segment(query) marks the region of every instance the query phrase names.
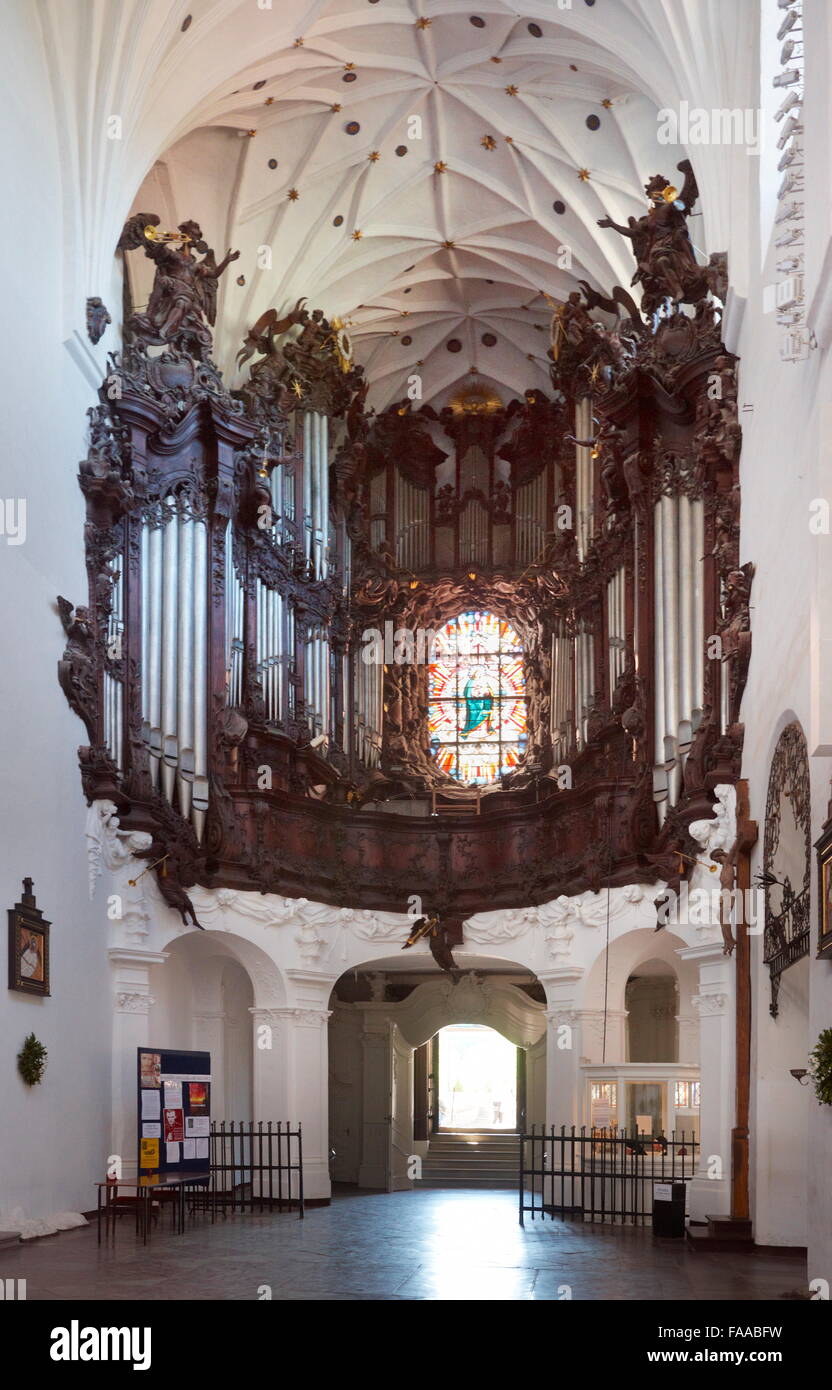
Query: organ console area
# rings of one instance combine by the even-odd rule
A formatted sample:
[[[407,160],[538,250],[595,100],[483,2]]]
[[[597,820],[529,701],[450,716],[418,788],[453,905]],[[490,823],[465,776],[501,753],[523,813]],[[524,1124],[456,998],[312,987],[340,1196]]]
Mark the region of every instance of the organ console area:
[[[458,918],[495,906],[524,906],[607,884],[677,879],[693,846],[687,825],[710,810],[715,783],[735,779],[742,742],[738,714],[749,654],[750,566],[739,566],[738,428],[734,361],[722,345],[716,309],[671,306],[648,323],[633,306],[628,318],[575,296],[554,315],[549,391],[505,401],[477,378],[439,406],[408,393],[379,414],[367,407],[368,384],[337,321],[302,311],[253,326],[241,382],[231,390],[212,359],[199,303],[175,328],[135,313],[91,415],[90,450],[79,471],[87,506],[88,601],[61,607],[68,644],[58,671],[65,692],[88,730],[79,758],[87,797],[115,801],[124,827],[151,831],[161,890],[185,914],[192,884],[254,888],[363,908],[405,909],[410,895]],[[121,249],[137,251],[149,224],[138,216]]]

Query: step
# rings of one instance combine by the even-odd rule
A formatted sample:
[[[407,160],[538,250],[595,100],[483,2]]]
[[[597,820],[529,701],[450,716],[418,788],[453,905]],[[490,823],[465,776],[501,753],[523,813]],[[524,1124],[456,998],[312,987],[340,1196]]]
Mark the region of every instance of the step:
[[[9,1232],[5,1231],[0,1231],[0,1249],[6,1249],[20,1244],[20,1233],[16,1231]]]
[[[503,1179],[469,1178],[454,1178],[424,1177],[415,1183],[415,1187],[480,1188],[510,1190],[516,1190],[518,1183]]]
[[[709,1253],[751,1253],[754,1249],[751,1223],[747,1221],[732,1222],[730,1217],[708,1218],[708,1225],[688,1225],[686,1235],[688,1246],[693,1251]]]

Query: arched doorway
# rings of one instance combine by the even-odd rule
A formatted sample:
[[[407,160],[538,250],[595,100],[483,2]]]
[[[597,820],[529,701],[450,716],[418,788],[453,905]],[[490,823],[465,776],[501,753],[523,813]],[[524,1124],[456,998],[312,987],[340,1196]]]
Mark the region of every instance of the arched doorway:
[[[417,1182],[431,1142],[454,1133],[491,1136],[498,1142],[516,1133],[521,1124],[545,1122],[546,1088],[546,1010],[542,986],[529,970],[509,962],[477,958],[457,983],[426,962],[423,970],[393,957],[347,971],[336,984],[330,1002],[330,1137],[333,1182],[393,1191],[411,1187]],[[469,1090],[460,1125],[454,1108],[454,1131],[439,1122],[443,1070],[448,1068],[447,1085],[458,1098],[464,1094],[453,1086],[467,1083],[459,1068],[463,1051],[474,1052],[483,1044],[492,1069],[491,1092],[482,1052],[474,1067],[474,1095],[467,1072]],[[501,1056],[499,1094],[494,1089],[493,1063]],[[452,1101],[442,1101],[450,1121]],[[514,1087],[508,1084],[514,1068]]]

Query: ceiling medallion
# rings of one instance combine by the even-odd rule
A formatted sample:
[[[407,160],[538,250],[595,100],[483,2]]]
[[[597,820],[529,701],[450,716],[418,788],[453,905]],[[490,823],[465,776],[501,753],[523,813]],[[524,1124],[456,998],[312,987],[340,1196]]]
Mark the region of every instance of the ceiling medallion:
[[[272,96],[270,96],[265,99],[264,105],[268,106],[274,104],[275,98]]]
[[[456,245],[455,241],[451,240],[445,240],[442,244],[443,248],[449,250],[454,249]]]
[[[431,26],[432,22],[430,18],[421,17],[415,21],[417,29],[425,30]]]
[[[434,172],[437,174],[442,174],[447,172],[448,167],[445,161],[440,160],[434,163]]]
[[[395,154],[400,157],[405,156],[408,152],[407,146],[403,145],[398,145],[395,149]]]
[[[354,82],[357,78],[357,74],[351,71],[347,71],[343,74],[342,81],[347,82]]]
[[[370,152],[367,159],[371,162],[378,162],[380,158],[380,152],[376,150]]]
[[[360,123],[357,121],[353,120],[347,123],[346,123],[344,128],[346,133],[352,136],[356,135],[361,130]]]
[[[529,32],[533,37],[540,38],[543,32],[540,26],[536,23],[529,23],[527,26]]]
[[[278,167],[278,160],[273,157],[268,160],[268,167],[273,170]]]
[[[183,21],[181,25],[181,32],[186,32],[190,26],[192,22],[192,15],[188,14]]]
[[[404,346],[410,346],[413,340],[411,335],[406,335],[401,338],[401,344]]]
[[[246,281],[245,276],[241,274],[237,278],[236,283],[241,287],[245,285]]]
[[[331,112],[336,113],[340,112],[342,109],[341,103],[332,103],[329,108]]]
[[[496,345],[497,341],[496,335],[490,332],[482,333],[481,340],[482,344],[488,347],[492,347]]]
[[[288,192],[287,196],[290,201],[297,201],[299,198],[299,191],[295,188],[291,188]]]
[[[333,220],[333,226],[339,227],[343,224],[344,220],[343,215],[338,214]]]
[[[589,169],[583,168],[578,171],[578,176],[581,181],[585,182],[589,181],[591,177]]]
[[[266,84],[266,80],[264,79],[259,81],[254,84],[252,90],[256,91],[262,89]]]
[[[601,122],[599,117],[595,114],[591,114],[586,119],[585,125],[592,131],[596,131],[600,128]]]
[[[487,150],[492,151],[497,148],[497,142],[491,134],[487,134],[482,137],[480,144]]]
[[[450,338],[446,344],[446,348],[449,352],[458,353],[462,348],[462,344],[460,340],[456,338]]]
[[[363,234],[360,229],[356,229],[352,234],[352,238],[354,241],[358,241],[362,238]]]
[[[559,215],[563,215],[566,210],[566,206],[562,200],[558,199],[553,202],[553,210]]]
[[[297,48],[304,45],[304,41],[303,37],[297,37],[293,43],[293,47]]]
[[[478,16],[471,16],[469,21],[472,26],[479,28],[485,28],[485,20]]]
[[[519,89],[515,84],[510,84],[504,89],[506,93],[511,96],[517,96]]]
[[[489,60],[493,63],[498,64],[502,62],[502,58],[496,56],[492,56]]]
[[[613,102],[610,98],[606,98],[602,100],[601,105],[606,109],[611,109]]]

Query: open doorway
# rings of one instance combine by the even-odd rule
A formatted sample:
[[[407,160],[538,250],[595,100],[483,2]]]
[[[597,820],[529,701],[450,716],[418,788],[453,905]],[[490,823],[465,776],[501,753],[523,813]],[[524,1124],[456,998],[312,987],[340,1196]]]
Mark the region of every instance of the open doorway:
[[[440,1029],[433,1039],[434,1128],[439,1131],[514,1132],[518,1129],[523,1077],[522,1068],[523,1051],[494,1029],[478,1024],[453,1024]]]

